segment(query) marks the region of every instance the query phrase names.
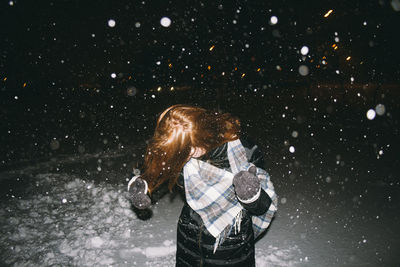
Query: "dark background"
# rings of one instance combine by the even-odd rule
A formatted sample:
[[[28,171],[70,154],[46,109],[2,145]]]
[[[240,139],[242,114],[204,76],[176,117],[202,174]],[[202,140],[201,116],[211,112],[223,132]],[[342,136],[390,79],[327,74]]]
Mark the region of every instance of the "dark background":
[[[400,24],[399,14],[389,1],[108,1],[21,1],[3,1],[1,6],[0,117],[1,122],[0,149],[0,166],[4,169],[24,161],[39,160],[56,155],[104,151],[142,143],[151,136],[157,114],[170,105],[177,103],[190,103],[231,112],[241,118],[244,130],[251,133],[267,147],[276,147],[272,154],[286,148],[293,129],[297,128],[301,136],[315,139],[329,147],[333,141],[348,147],[357,147],[358,139],[377,149],[390,143],[392,152],[398,142],[399,83],[400,67],[398,28]],[[368,121],[364,113],[382,103],[386,109],[384,116]],[[360,128],[353,140],[336,138],[346,129]],[[298,71],[300,64],[309,67],[309,75],[301,76]],[[165,16],[172,20],[170,27],[162,27],[159,20]],[[306,57],[298,53],[304,44],[310,51]],[[278,24],[271,25],[270,16],[278,17]],[[363,133],[369,133],[373,128],[378,130],[363,140]],[[110,19],[116,20],[116,27],[107,26]],[[324,14],[331,9],[332,13],[325,19]],[[332,44],[337,44],[338,49],[334,50]],[[319,133],[311,137],[309,132]]]

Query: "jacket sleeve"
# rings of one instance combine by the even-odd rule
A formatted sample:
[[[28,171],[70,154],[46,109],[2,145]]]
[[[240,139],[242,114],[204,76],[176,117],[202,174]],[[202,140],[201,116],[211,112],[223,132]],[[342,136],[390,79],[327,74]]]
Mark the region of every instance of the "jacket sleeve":
[[[261,188],[260,195],[256,200],[250,203],[244,203],[238,199],[241,204],[250,214],[255,215],[261,215],[268,211],[272,201],[268,194]],[[245,147],[247,156],[249,162],[254,164],[256,167],[264,169],[264,161],[263,154],[260,149],[251,139],[247,138],[241,138],[240,140],[243,146]]]
[[[253,202],[249,203],[243,203],[243,202],[239,200],[239,201],[244,208],[252,215],[257,215],[255,216],[261,215],[268,211],[272,201],[271,199],[266,192],[262,189],[261,190],[260,195],[258,199]]]

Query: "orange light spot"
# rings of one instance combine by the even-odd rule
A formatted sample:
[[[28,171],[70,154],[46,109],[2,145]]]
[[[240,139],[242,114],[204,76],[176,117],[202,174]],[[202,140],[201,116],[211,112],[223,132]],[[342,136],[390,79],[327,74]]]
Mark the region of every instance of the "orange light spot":
[[[25,82],[23,85],[23,87],[26,87],[27,83]]]
[[[212,51],[215,47],[215,45],[212,45],[209,49],[209,51]]]
[[[348,56],[346,59],[346,61],[349,61],[351,58],[351,56]]]
[[[326,18],[334,11],[332,9],[330,10],[326,13],[325,13],[324,17]]]
[[[172,68],[172,63],[169,63],[168,66],[170,68]]]
[[[246,74],[244,72],[241,76],[241,78],[244,78]]]
[[[258,67],[257,72],[260,72],[261,68],[259,68]]]
[[[2,80],[5,81],[7,80],[7,77],[6,77]]]
[[[211,66],[210,65],[206,68],[209,70],[211,70]]]

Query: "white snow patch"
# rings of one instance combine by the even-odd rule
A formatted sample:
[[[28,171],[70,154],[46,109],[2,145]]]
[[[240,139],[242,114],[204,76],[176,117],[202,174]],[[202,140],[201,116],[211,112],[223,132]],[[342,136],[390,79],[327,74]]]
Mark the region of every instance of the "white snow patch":
[[[157,257],[164,257],[171,254],[175,254],[176,250],[176,246],[174,245],[170,245],[172,246],[167,246],[151,247],[147,247],[144,254],[148,257],[150,258]]]
[[[37,192],[24,199],[11,199],[6,203],[7,209],[13,212],[1,217],[0,244],[7,256],[1,259],[6,265],[23,266],[53,265],[62,266],[68,265],[79,266],[107,266],[115,263],[117,251],[130,246],[133,242],[128,230],[133,229],[137,220],[128,200],[121,193],[125,187],[106,184],[97,185],[70,175],[54,174],[40,174],[36,176]],[[46,189],[44,193],[39,193],[42,188]],[[68,199],[69,205],[63,204]]]
[[[291,247],[287,248],[279,248],[271,245],[265,250],[256,249],[256,266],[259,267],[283,266],[295,266],[299,264],[300,260],[296,258],[300,251],[296,246]]]
[[[97,236],[97,237],[90,238],[92,239],[90,241],[92,246],[96,248],[100,248],[104,243],[104,242],[101,238]]]

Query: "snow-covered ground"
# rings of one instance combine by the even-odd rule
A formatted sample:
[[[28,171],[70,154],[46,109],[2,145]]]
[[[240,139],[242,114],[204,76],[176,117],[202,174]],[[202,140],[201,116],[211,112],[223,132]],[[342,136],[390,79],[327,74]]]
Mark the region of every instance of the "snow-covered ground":
[[[131,154],[110,152],[105,154],[88,154],[59,158],[7,171],[0,173],[1,188],[0,231],[1,263],[8,266],[174,266],[176,238],[176,223],[183,203],[179,194],[167,194],[154,204],[150,211],[137,213],[127,199],[126,184]],[[367,183],[361,188],[350,181],[346,186],[334,185],[336,181],[341,181],[339,170],[334,177],[324,176],[325,183],[319,184],[309,177],[317,176],[318,171],[309,166],[298,177],[281,175],[279,166],[271,175],[280,199],[279,211],[268,231],[256,244],[256,266],[394,266],[400,262],[400,256],[396,254],[400,246],[398,225],[399,221],[398,186],[391,186],[379,180],[375,183]]]
[[[20,266],[25,265],[29,266],[40,265],[52,266],[56,265],[91,266],[174,266],[176,224],[183,202],[179,196],[166,195],[152,207],[152,214],[137,214],[133,211],[129,202],[126,198],[126,186],[122,178],[120,184],[112,184],[105,182],[95,182],[73,174],[63,173],[40,173],[32,176],[24,170],[3,174],[4,175],[14,176],[22,175],[26,177],[21,182],[26,183],[26,190],[30,191],[29,195],[18,197],[13,197],[2,203],[1,218],[1,232],[0,243],[2,247],[2,262],[8,265]],[[287,235],[275,234],[273,230],[258,243],[257,250],[257,266],[290,266],[307,259],[295,242],[284,240],[289,239]],[[280,218],[276,223],[278,226]]]

